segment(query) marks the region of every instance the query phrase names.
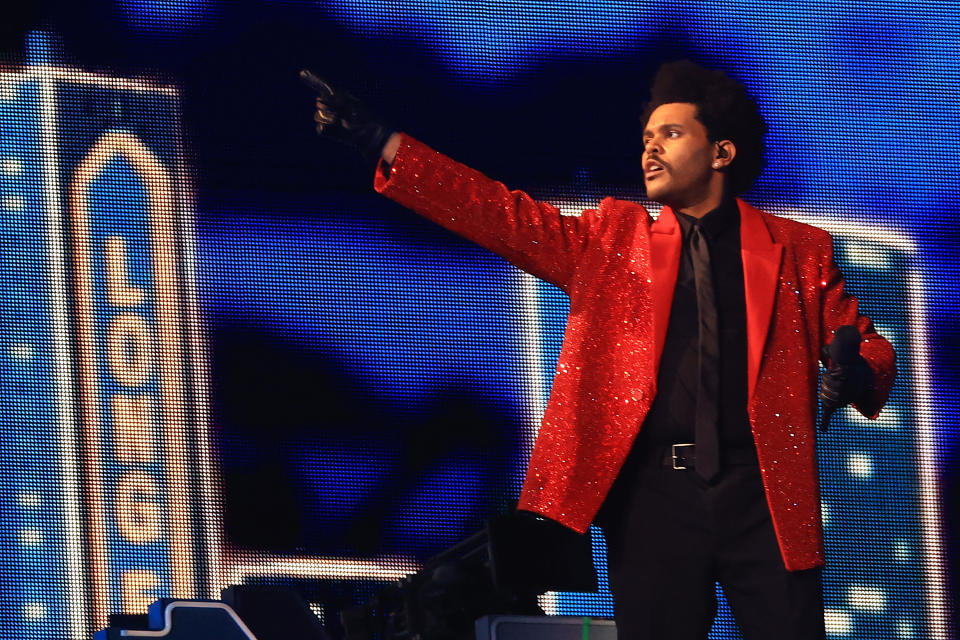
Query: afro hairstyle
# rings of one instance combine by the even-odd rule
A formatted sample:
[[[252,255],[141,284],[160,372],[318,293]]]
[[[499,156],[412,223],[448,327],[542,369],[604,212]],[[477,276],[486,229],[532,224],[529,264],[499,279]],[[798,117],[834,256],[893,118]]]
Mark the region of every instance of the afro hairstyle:
[[[737,151],[734,162],[727,168],[728,186],[734,195],[742,194],[754,184],[765,165],[765,138],[767,127],[757,105],[743,84],[729,77],[724,71],[706,68],[689,60],[683,60],[663,64],[656,73],[651,88],[651,97],[644,110],[641,121],[643,127],[655,109],[665,103],[693,103],[697,109],[696,118],[705,126],[709,141],[731,140]]]

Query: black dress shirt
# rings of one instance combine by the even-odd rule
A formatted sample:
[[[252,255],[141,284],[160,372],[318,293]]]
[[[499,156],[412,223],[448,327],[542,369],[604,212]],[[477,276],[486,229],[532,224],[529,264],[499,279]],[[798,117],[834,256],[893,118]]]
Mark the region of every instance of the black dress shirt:
[[[734,199],[726,199],[722,205],[699,219],[677,212],[682,234],[681,256],[664,347],[659,368],[656,397],[641,430],[641,441],[654,445],[694,442],[694,426],[698,377],[698,314],[695,281],[689,246],[690,231],[695,224],[702,224],[710,250],[720,334],[720,370],[708,373],[719,377],[719,432],[721,448],[729,447],[748,448],[754,446],[747,411],[747,361],[745,296],[740,237],[740,214]]]

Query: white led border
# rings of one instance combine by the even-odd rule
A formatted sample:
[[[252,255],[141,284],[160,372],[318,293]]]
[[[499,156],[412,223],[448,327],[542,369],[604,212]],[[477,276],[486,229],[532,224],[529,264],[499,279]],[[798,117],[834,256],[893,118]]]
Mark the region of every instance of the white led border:
[[[66,245],[63,226],[63,209],[58,171],[59,166],[57,106],[55,102],[55,76],[49,67],[27,67],[25,71],[8,74],[23,83],[35,82],[38,88],[42,184],[45,212],[47,264],[49,275],[48,285],[54,371],[57,420],[59,424],[59,436],[56,443],[60,468],[60,496],[63,506],[63,521],[64,557],[67,573],[62,579],[74,600],[64,613],[71,638],[78,640],[89,635],[89,594],[84,577],[85,560],[83,554],[83,518],[78,480],[80,454],[77,445],[78,425],[75,411],[71,330],[69,315],[67,271],[63,249]]]
[[[274,577],[278,576],[308,579],[329,579],[364,578],[389,582],[399,580],[418,571],[422,568],[415,560],[406,556],[384,556],[367,560],[347,560],[340,558],[325,558],[314,556],[279,556],[273,557],[255,552],[235,553],[226,576],[230,584],[242,585],[247,578]]]
[[[519,396],[526,399],[528,414],[531,421],[524,424],[523,443],[524,451],[532,451],[546,407],[549,387],[553,383],[544,378],[544,351],[542,343],[540,297],[539,288],[545,284],[534,276],[517,268],[512,268],[520,306],[520,321],[518,329],[521,347],[525,356],[521,361],[523,368],[521,378],[524,388],[520,390]],[[579,216],[583,211],[597,204],[584,199],[576,201],[565,199],[551,202],[564,216]],[[538,603],[547,615],[558,615],[560,606],[558,592],[549,591],[538,596]]]
[[[936,471],[939,463],[936,423],[932,410],[931,383],[928,370],[924,365],[931,361],[928,341],[927,294],[918,267],[918,249],[913,240],[900,229],[876,224],[864,224],[858,218],[855,225],[832,212],[831,217],[810,215],[783,208],[774,208],[778,215],[823,229],[838,239],[846,241],[853,240],[868,245],[882,245],[911,257],[910,268],[904,276],[908,284],[906,293],[908,315],[917,321],[906,336],[915,366],[911,367],[909,386],[915,398],[915,415],[918,428],[916,433],[917,453],[919,460],[919,498],[921,514],[922,539],[924,547],[924,576],[927,592],[923,602],[929,612],[929,621],[932,633],[931,640],[950,640],[952,633],[949,606],[950,598],[946,581],[946,561],[943,551],[945,544],[939,525],[943,517],[940,510],[940,486]],[[848,256],[848,261],[873,264],[860,256]],[[906,372],[901,369],[898,376]]]

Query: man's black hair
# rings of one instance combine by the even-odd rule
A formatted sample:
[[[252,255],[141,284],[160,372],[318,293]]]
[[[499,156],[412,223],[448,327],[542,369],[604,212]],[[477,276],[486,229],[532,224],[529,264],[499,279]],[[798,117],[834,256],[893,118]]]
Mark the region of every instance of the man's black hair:
[[[651,98],[644,111],[641,124],[645,126],[652,112],[661,105],[671,103],[693,103],[697,108],[696,118],[705,126],[709,141],[731,140],[736,147],[736,157],[727,169],[729,188],[734,196],[750,188],[759,176],[765,164],[765,138],[767,127],[757,105],[743,84],[730,78],[724,71],[709,69],[689,60],[682,60],[661,65],[651,86]]]

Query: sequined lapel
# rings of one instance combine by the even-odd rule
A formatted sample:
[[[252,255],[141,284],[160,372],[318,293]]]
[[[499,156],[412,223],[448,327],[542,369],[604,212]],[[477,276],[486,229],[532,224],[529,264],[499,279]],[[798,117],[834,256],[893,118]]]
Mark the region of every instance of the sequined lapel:
[[[677,278],[681,249],[681,229],[674,213],[669,207],[664,207],[658,218],[651,226],[651,260],[653,272],[653,285],[655,352],[655,374],[658,369],[666,337],[674,291]]]
[[[758,377],[773,312],[783,248],[782,244],[774,243],[760,211],[741,200],[737,199],[741,217],[741,250],[743,263],[747,324],[748,380],[748,398],[752,398]]]

